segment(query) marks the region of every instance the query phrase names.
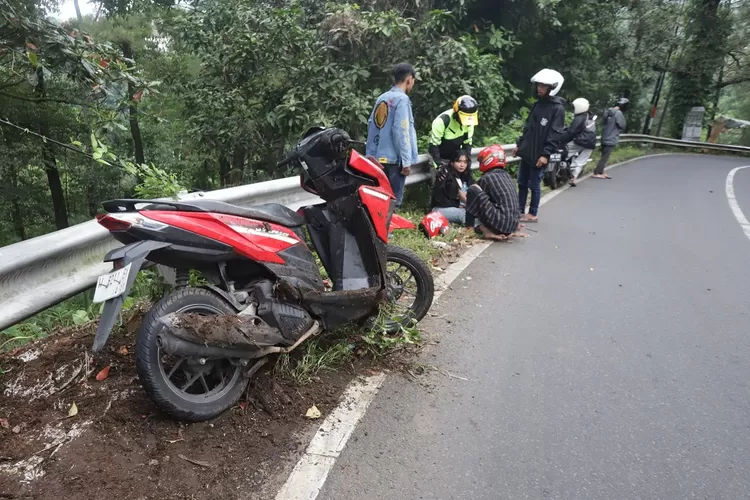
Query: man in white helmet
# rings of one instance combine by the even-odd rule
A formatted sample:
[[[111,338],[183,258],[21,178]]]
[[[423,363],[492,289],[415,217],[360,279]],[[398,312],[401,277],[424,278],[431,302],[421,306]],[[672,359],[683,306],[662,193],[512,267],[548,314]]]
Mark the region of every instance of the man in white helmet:
[[[571,164],[571,175],[570,186],[576,186],[577,178],[586,164],[596,146],[595,116],[592,118],[589,113],[589,101],[584,98],[578,98],[573,101],[574,112],[575,116],[571,124],[566,130],[561,139],[561,143],[568,143],[568,152],[570,156],[575,156]]]
[[[519,197],[519,206],[522,222],[536,222],[541,193],[540,183],[545,167],[548,163],[550,155],[555,154],[561,144],[561,137],[564,131],[564,100],[557,96],[565,80],[559,72],[549,69],[544,69],[532,77],[531,82],[535,84],[538,99],[533,106],[526,121],[522,135],[518,140],[513,155],[522,159],[518,175]],[[525,214],[529,189],[531,193],[529,214]]]

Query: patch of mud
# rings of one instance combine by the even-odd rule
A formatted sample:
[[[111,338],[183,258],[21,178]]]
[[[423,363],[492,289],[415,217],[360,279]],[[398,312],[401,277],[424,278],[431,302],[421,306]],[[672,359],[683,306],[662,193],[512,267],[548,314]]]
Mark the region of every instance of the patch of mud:
[[[0,426],[0,498],[39,499],[121,498],[126,499],[209,499],[256,498],[264,480],[278,473],[280,458],[306,446],[299,433],[317,425],[303,417],[310,406],[315,405],[325,414],[336,406],[340,395],[355,373],[349,370],[323,374],[315,383],[301,386],[273,378],[269,372],[261,372],[251,383],[239,405],[213,421],[195,424],[179,423],[158,412],[139,385],[134,364],[134,334],[118,335],[109,341],[110,350],[94,358],[88,353],[93,338],[89,330],[54,336],[34,344],[14,356],[0,357],[0,364],[10,372],[0,378],[0,419],[7,419],[7,425]],[[108,364],[111,369],[106,380],[96,381],[96,374]],[[78,410],[76,415],[68,417],[73,402]],[[23,354],[37,351],[33,360]]]

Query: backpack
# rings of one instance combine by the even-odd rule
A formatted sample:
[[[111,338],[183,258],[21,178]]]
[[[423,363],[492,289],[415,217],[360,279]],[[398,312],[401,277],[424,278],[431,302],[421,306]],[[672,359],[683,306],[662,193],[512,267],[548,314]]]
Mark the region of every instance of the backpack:
[[[588,113],[583,129],[575,139],[574,143],[586,149],[595,149],[596,145],[596,116],[593,117]]]

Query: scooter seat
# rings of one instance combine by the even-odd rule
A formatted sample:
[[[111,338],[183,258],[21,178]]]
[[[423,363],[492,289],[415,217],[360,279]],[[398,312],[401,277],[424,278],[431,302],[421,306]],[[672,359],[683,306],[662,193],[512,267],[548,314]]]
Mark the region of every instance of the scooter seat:
[[[281,204],[273,203],[251,206],[253,207],[242,207],[218,201],[210,200],[191,200],[189,203],[206,211],[254,219],[273,223],[288,227],[297,227],[304,224],[304,218],[291,209]]]

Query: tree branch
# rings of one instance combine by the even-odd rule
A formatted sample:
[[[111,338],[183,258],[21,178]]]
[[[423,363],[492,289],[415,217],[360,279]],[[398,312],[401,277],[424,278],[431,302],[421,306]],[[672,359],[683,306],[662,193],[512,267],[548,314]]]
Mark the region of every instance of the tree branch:
[[[737,77],[733,78],[723,81],[717,88],[722,89],[733,85],[750,81],[750,75],[744,75]]]
[[[728,53],[728,54],[734,61],[738,68],[741,68],[742,66],[741,62],[735,54],[731,52]]]
[[[71,101],[64,99],[45,97],[35,98],[17,95],[2,91],[0,91],[0,95],[12,99],[19,100],[29,102],[34,102],[38,103],[47,102],[51,102],[92,108],[95,107],[87,103],[83,103]]]
[[[18,80],[18,81],[6,83],[0,85],[0,89],[4,89],[14,87],[26,81],[26,78],[22,78]]]

